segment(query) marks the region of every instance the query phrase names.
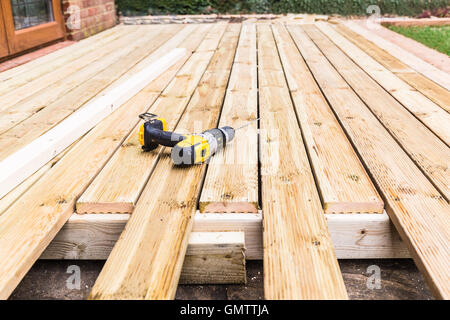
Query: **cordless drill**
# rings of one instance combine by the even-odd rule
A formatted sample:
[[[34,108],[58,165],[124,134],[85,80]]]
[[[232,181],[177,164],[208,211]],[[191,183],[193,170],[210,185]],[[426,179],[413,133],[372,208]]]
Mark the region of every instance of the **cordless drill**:
[[[215,128],[204,131],[202,133],[185,135],[167,131],[167,124],[165,119],[151,113],[142,113],[139,117],[145,121],[141,126],[139,132],[139,140],[144,151],[150,151],[155,149],[160,145],[166,146],[172,148],[171,154],[171,158],[174,164],[179,165],[188,165],[208,162],[212,155],[224,148],[226,144],[233,140],[236,131],[232,127],[226,126],[219,128]]]

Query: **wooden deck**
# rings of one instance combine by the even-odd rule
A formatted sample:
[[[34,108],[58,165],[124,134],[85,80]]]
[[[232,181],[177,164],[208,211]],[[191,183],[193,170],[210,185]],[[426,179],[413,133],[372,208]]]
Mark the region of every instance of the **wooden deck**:
[[[0,173],[18,152],[112,88],[122,84],[174,48],[187,48],[186,55],[146,87],[50,161],[14,183],[0,201],[0,287],[0,298],[7,298],[37,259],[108,259],[92,291],[90,298],[173,298],[179,281],[186,283],[220,283],[245,281],[245,259],[264,259],[265,298],[277,299],[343,299],[348,298],[336,258],[392,258],[413,257],[435,297],[450,299],[450,211],[448,202],[450,195],[450,113],[450,76],[352,22],[303,24],[262,23],[212,24],[119,26],[0,74]],[[138,143],[139,114],[147,110],[167,119],[168,131],[199,132],[222,124],[237,127],[259,117],[260,121],[238,132],[234,141],[208,164],[182,168],[173,166],[165,148],[143,154]]]

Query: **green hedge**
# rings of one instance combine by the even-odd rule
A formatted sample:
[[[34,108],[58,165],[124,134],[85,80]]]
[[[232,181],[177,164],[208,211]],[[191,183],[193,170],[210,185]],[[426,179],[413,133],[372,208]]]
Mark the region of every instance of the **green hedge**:
[[[220,13],[305,13],[328,14],[353,15],[365,15],[368,6],[375,4],[379,6],[381,10],[381,14],[393,14],[414,16],[419,14],[424,10],[432,10],[438,8],[447,7],[449,0],[227,0],[116,0],[120,12],[125,15],[166,14],[197,14]]]

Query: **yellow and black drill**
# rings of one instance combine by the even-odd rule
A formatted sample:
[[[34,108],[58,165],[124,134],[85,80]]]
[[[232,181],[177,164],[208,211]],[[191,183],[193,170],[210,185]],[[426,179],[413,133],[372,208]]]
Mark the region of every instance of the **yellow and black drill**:
[[[235,129],[228,126],[210,129],[198,134],[185,135],[167,131],[167,127],[166,120],[151,113],[142,113],[139,117],[145,121],[141,126],[139,132],[139,140],[143,150],[148,151],[154,150],[160,145],[172,147],[171,156],[172,161],[177,165],[188,165],[208,162],[212,155],[224,148],[226,144],[233,140],[235,133]]]

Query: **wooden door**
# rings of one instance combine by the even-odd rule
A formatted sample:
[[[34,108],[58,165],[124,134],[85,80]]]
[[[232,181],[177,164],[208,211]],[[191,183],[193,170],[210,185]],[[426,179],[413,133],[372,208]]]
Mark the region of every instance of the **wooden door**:
[[[17,53],[57,39],[63,38],[65,33],[64,20],[62,13],[60,0],[2,0],[2,5],[3,17],[7,40],[8,44],[9,54]]]
[[[7,44],[6,32],[4,22],[1,1],[0,4],[0,58],[4,57],[9,55],[8,42]]]

